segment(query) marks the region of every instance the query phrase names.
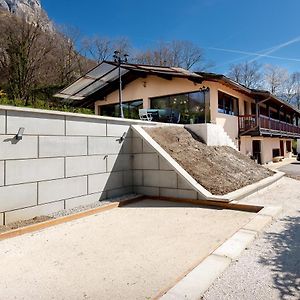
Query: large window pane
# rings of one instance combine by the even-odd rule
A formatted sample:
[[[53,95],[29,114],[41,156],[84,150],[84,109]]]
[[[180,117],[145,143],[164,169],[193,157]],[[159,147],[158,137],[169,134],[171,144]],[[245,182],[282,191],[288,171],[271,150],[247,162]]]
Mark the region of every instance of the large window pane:
[[[218,112],[221,113],[238,116],[239,112],[238,103],[238,98],[236,98],[228,94],[218,91]]]
[[[139,119],[139,109],[143,108],[143,100],[139,100],[131,101],[122,103],[123,111],[125,119],[126,118],[135,119]],[[102,116],[120,117],[120,108],[119,104],[110,104],[112,105],[107,105],[101,106],[100,111]]]
[[[172,95],[156,98],[151,98],[151,109],[157,109],[159,114],[160,121],[165,122],[171,122],[176,120],[180,123],[184,124],[195,123],[204,123],[210,121],[210,110],[209,91],[200,91],[196,92],[188,93]],[[174,115],[170,119],[170,114]]]

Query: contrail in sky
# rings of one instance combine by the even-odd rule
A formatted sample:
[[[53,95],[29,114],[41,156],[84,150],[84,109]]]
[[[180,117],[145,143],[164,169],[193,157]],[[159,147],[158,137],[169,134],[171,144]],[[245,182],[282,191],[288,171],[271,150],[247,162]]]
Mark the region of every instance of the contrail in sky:
[[[288,41],[275,46],[271,48],[265,49],[259,52],[254,52],[238,50],[229,49],[213,47],[206,47],[207,49],[221,51],[233,53],[243,54],[247,56],[256,56],[249,62],[253,62],[263,57],[271,58],[275,59],[292,61],[296,62],[300,62],[300,59],[296,58],[290,58],[271,55],[269,55],[283,48],[300,41],[300,36],[297,37]],[[214,67],[214,68],[226,65],[242,59],[244,59],[244,57],[240,58],[235,59],[220,65]]]
[[[275,52],[290,45],[300,41],[300,36],[297,37],[279,45],[275,46],[269,50],[256,57],[249,61],[252,62],[253,62],[257,60],[262,57],[266,57],[266,56]]]
[[[256,56],[249,62],[253,62],[259,59],[264,57],[282,60],[292,61],[296,62],[300,62],[300,59],[296,58],[290,58],[278,56],[270,55],[278,50],[279,50],[292,44],[300,41],[300,36],[281,44],[277,45],[273,47],[262,50],[258,52],[254,52],[238,50],[228,49],[224,48],[210,47],[206,47],[206,49],[221,51],[233,53],[243,54],[247,56]],[[214,68],[219,67],[244,59],[246,57],[241,57],[229,61],[223,64],[214,67]]]

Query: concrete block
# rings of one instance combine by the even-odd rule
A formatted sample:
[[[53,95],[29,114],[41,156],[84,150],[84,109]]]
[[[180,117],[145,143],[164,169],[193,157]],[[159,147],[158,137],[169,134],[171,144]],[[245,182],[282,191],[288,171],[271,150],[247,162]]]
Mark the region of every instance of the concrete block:
[[[161,187],[173,188],[177,188],[177,174],[173,171],[168,171],[156,170],[158,171],[152,170],[144,170],[143,173],[144,181],[144,185],[146,186]]]
[[[264,231],[263,230],[266,226],[272,222],[272,218],[271,216],[257,215],[250,221],[250,222],[243,227],[243,229],[250,230],[258,232]]]
[[[178,176],[178,188],[181,189],[192,189],[192,186],[185,180],[187,179],[185,179],[179,175]]]
[[[64,177],[64,158],[47,158],[45,159],[39,159],[17,160],[10,160],[6,162],[6,185],[31,182],[62,178]]]
[[[142,153],[143,151],[143,142],[141,138],[137,138],[136,137],[132,138],[132,153]]]
[[[66,199],[81,196],[87,194],[87,176],[81,176],[83,177],[78,177],[62,179],[57,180],[40,182],[38,185],[38,190],[39,196],[38,203],[40,204],[52,202]]]
[[[164,188],[160,188],[160,196],[167,197],[179,198],[190,199],[197,199],[197,192],[192,190],[174,189]]]
[[[125,187],[128,186],[132,186],[133,184],[133,171],[131,170],[126,170],[128,171],[123,171],[123,184]]]
[[[5,112],[4,110],[0,110],[0,134],[5,134]]]
[[[98,193],[82,196],[65,200],[65,205],[66,209],[71,209],[79,206],[83,206],[98,202],[99,201],[106,199],[106,192],[102,192],[104,193]]]
[[[126,154],[132,154],[132,138],[130,137],[126,137],[124,141],[122,142],[121,153]]]
[[[141,170],[133,170],[133,185],[136,186],[142,186],[143,184],[143,171]]]
[[[107,192],[107,199],[115,198],[118,197],[130,194],[132,193],[132,187],[122,187],[124,188],[115,189],[108,191]]]
[[[213,254],[227,257],[231,259],[237,259],[244,250],[255,238],[257,233],[253,231],[241,229],[237,232],[230,238],[218,248],[213,252]]]
[[[20,127],[25,127],[24,135],[30,134],[31,135],[64,135],[65,131],[65,117],[62,115],[42,114],[34,112],[15,111],[11,111],[7,110],[7,134],[13,134],[15,135],[18,131]]]
[[[88,194],[101,192],[108,189],[106,187],[110,174],[110,173],[104,173],[100,174],[88,175]]]
[[[151,187],[141,186],[137,186],[135,187],[134,188],[134,192],[137,194],[145,195],[150,196],[159,196],[159,188],[157,187]]]
[[[156,152],[154,148],[147,142],[144,140],[143,141],[143,153],[154,153]]]
[[[130,125],[129,123],[121,123],[111,121],[107,121],[107,136],[121,137],[125,132],[126,136],[131,136],[131,132]]]
[[[18,141],[16,141],[13,135],[1,135],[0,138],[0,160],[10,159],[14,159],[37,158],[38,156],[38,138],[33,136],[24,136],[22,140]]]
[[[120,154],[116,155],[108,155],[107,162],[107,172],[115,171],[119,171],[128,170],[132,169],[132,156],[129,154]]]
[[[4,161],[0,161],[0,186],[3,186],[4,184]]]
[[[103,154],[117,154],[121,152],[124,153],[123,148],[128,147],[128,146],[127,142],[125,145],[126,138],[125,141],[120,143],[120,141],[115,137],[89,137],[88,140],[88,154],[90,155]]]
[[[123,187],[123,172],[113,172],[111,173],[107,173],[91,175],[88,176],[88,193],[95,193],[119,188]]]
[[[147,153],[149,154],[134,154],[133,159],[133,169],[156,170],[160,169],[159,168],[158,154],[152,153],[154,154]]]
[[[230,264],[231,260],[227,258],[214,255],[210,255],[205,259],[195,268],[189,273],[172,288],[164,295],[159,299],[167,300],[188,299],[192,300],[200,299],[201,297],[210,286],[225,270]]]
[[[274,220],[282,211],[282,207],[278,206],[267,206],[265,207],[257,213],[260,215],[271,216]]]
[[[33,218],[37,216],[48,215],[50,214],[64,209],[64,204],[63,200],[58,202],[41,205],[36,206],[28,208],[21,209],[5,213],[5,218],[6,224],[21,220],[25,220]]]
[[[31,183],[29,184],[14,185],[8,186],[0,187],[0,212],[3,212],[31,206],[37,205],[37,183]]]
[[[49,157],[68,156],[72,156],[87,155],[87,137],[75,137],[65,136],[61,137],[57,136],[52,137],[50,136],[40,136],[39,139],[39,157]]]
[[[68,117],[67,115],[66,124],[66,135],[73,135],[94,136],[106,136],[106,122],[105,120],[76,117]]]
[[[159,166],[160,170],[174,170],[174,168],[172,166],[167,160],[160,156],[159,159]]]
[[[94,156],[87,156],[71,157],[67,157],[66,160],[66,176],[69,177],[76,176],[93,174],[106,172],[106,162],[107,160],[104,155],[96,155]]]

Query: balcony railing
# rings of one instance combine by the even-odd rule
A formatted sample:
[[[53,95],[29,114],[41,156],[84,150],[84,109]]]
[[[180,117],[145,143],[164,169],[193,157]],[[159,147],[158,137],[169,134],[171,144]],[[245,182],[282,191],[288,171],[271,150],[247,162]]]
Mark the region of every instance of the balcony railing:
[[[285,133],[300,134],[300,127],[299,127],[295,125],[278,120],[262,115],[261,114],[258,118],[258,122],[257,123],[256,116],[257,115],[243,115],[239,116],[239,128],[240,132],[251,131],[251,129],[263,129],[273,131],[281,132]]]

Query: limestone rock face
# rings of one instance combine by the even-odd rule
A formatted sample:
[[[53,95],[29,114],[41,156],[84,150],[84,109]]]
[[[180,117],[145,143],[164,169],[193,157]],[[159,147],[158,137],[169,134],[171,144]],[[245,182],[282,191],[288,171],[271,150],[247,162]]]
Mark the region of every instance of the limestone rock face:
[[[38,19],[40,23],[42,23],[42,27],[47,30],[53,30],[53,25],[49,19],[46,13],[42,8],[40,0],[0,0],[0,9],[4,10],[19,17],[25,18],[28,22],[33,23],[37,22]]]

